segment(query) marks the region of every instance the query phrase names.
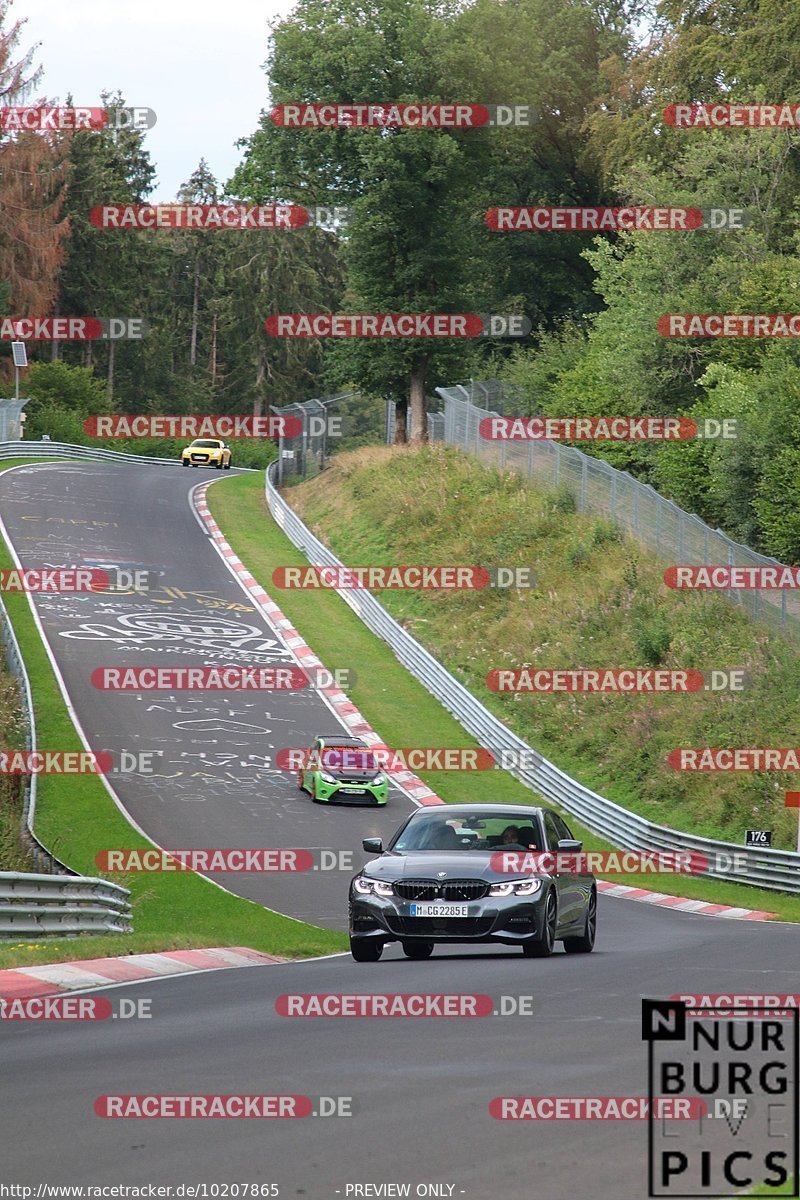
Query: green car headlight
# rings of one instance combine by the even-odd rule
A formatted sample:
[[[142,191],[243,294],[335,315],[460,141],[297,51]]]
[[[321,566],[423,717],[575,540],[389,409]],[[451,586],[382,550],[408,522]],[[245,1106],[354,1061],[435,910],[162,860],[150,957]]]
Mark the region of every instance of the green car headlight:
[[[328,784],[335,784],[339,781],[334,776],[324,771],[319,771],[319,779]]]

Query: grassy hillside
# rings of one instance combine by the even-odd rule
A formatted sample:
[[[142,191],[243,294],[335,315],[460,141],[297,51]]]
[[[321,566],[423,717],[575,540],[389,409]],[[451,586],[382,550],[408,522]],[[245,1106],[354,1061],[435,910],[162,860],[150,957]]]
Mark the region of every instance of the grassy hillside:
[[[534,491],[518,476],[487,469],[450,448],[436,445],[419,450],[368,448],[337,458],[329,472],[289,492],[291,501],[305,521],[347,564],[434,563],[528,566],[535,570],[535,589],[440,592],[386,591],[381,597],[387,608],[519,735],[582,782],[653,821],[741,843],[746,827],[773,828],[773,845],[795,848],[796,815],[783,807],[783,790],[800,786],[790,773],[679,773],[665,764],[666,753],[678,746],[790,746],[799,742],[798,653],[792,646],[753,623],[720,596],[670,591],[661,581],[665,563],[603,521],[576,513],[570,494]],[[658,667],[707,669],[743,668],[749,685],[739,694],[496,696],[484,685],[487,672],[495,667]]]

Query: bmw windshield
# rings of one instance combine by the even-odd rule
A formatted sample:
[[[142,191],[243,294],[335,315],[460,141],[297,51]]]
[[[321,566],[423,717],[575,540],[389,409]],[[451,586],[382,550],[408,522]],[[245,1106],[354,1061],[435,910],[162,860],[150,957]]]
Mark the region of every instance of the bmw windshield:
[[[543,849],[536,817],[520,817],[519,813],[498,814],[496,810],[482,814],[480,809],[468,817],[455,817],[445,812],[429,811],[415,814],[390,845],[389,849],[397,853],[416,853],[422,851],[441,851],[490,852],[503,847]]]

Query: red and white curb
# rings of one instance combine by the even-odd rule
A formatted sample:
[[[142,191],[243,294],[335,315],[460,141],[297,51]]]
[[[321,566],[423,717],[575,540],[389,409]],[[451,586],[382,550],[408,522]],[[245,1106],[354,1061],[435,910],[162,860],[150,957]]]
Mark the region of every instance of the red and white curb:
[[[598,880],[597,887],[604,895],[638,901],[661,907],[665,907],[676,911],[692,913],[700,915],[752,921],[765,921],[777,915],[769,912],[708,902],[655,892],[640,888]]]
[[[195,510],[224,558],[302,666],[310,669],[324,666],[290,622],[234,552],[210,512],[206,497],[210,481],[201,485],[193,494]],[[599,880],[597,889],[616,898],[629,899],[703,915],[763,922],[776,914],[710,903],[653,892],[647,890]],[[322,689],[334,709],[354,735],[361,737],[369,744],[384,743],[340,688]],[[417,777],[409,772],[397,772],[390,777],[421,805],[443,804],[442,799]]]
[[[193,494],[194,506],[220,553],[296,659],[300,666],[310,671],[324,666],[282,611],[236,555],[209,511],[205,493],[211,482],[201,485]],[[384,745],[383,741],[343,691],[336,687],[320,689],[333,709],[353,735],[361,738],[369,745]],[[439,805],[445,802],[418,777],[409,771],[392,772],[390,778],[420,805]]]
[[[146,953],[0,970],[0,999],[30,998],[113,984],[142,981],[167,976],[279,963],[286,960],[243,947],[178,950],[160,953]]]

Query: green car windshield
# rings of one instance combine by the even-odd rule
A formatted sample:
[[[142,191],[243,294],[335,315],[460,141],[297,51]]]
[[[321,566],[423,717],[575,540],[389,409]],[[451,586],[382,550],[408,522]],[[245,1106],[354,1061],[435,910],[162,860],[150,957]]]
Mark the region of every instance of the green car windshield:
[[[317,768],[334,772],[374,772],[380,769],[372,752],[366,749],[350,747],[326,747],[319,756],[312,756],[318,758]]]

